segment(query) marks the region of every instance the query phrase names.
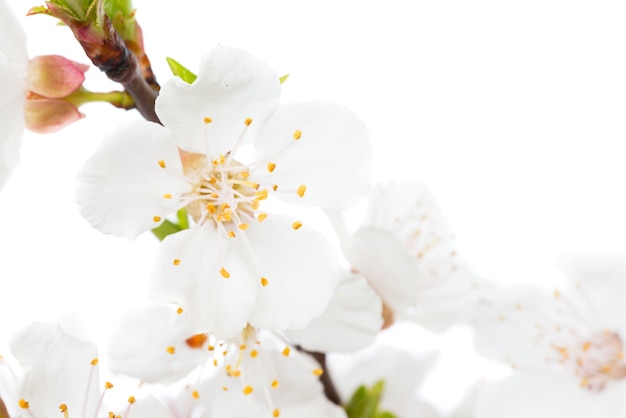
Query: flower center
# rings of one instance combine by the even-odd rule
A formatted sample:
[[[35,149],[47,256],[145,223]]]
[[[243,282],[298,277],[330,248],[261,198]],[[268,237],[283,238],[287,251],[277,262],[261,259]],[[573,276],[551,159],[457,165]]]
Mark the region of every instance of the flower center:
[[[576,368],[575,373],[582,378],[580,383],[581,387],[596,391],[602,390],[609,381],[626,378],[626,361],[624,360],[623,343],[619,335],[613,332],[606,331],[601,333],[595,334],[589,339],[584,341],[575,354]]]

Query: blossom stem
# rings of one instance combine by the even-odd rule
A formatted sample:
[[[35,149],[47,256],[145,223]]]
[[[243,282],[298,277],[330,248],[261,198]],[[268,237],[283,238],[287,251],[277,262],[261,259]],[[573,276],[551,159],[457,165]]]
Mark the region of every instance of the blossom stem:
[[[341,405],[341,399],[339,394],[330,375],[326,362],[326,353],[307,351],[298,346],[298,349],[308,354],[314,358],[322,368],[323,372],[319,377],[324,389],[324,393],[327,399],[337,405]]]
[[[5,405],[2,399],[0,397],[0,418],[10,418],[9,414]]]
[[[132,97],[129,93],[120,91],[102,92],[92,92],[82,87],[64,99],[78,107],[86,103],[95,102],[106,102],[116,107],[128,110],[135,107],[135,103]]]

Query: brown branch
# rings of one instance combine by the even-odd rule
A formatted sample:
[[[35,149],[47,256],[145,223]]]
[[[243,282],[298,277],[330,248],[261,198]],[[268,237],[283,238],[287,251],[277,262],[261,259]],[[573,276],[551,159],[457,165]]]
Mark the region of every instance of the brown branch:
[[[325,395],[328,400],[337,405],[341,406],[342,402],[339,394],[335,386],[331,376],[328,370],[326,362],[326,354],[319,352],[313,352],[305,350],[300,347],[296,347],[300,350],[312,356],[318,363],[323,371],[322,375],[319,378],[323,386]]]

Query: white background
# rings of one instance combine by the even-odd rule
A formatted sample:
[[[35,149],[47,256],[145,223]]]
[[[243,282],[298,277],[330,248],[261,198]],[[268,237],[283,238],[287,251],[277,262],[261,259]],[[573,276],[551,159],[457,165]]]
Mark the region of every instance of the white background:
[[[562,253],[623,251],[626,233],[625,162],[626,118],[626,4],[620,1],[495,0],[423,1],[316,0],[136,1],[138,19],[144,30],[147,50],[161,83],[170,77],[163,58],[171,56],[193,69],[203,52],[217,43],[245,48],[268,62],[280,74],[291,74],[282,91],[285,101],[331,98],[353,109],[370,126],[375,154],[375,180],[418,180],[429,186],[445,211],[465,259],[479,274],[503,282],[544,282],[560,279],[555,262]],[[0,196],[0,349],[12,332],[34,319],[53,320],[67,311],[77,311],[94,334],[106,334],[124,308],[146,297],[146,282],[156,242],[148,233],[135,242],[103,235],[90,229],[74,208],[73,176],[112,124],[121,119],[136,119],[138,114],[90,104],[81,109],[88,117],[53,136],[25,135],[21,163]],[[81,62],[87,62],[67,29],[45,16],[22,18],[34,0],[10,0],[29,30],[31,55],[59,53]],[[95,68],[87,72],[87,86],[95,90],[115,89]],[[448,372],[471,367],[453,355]]]

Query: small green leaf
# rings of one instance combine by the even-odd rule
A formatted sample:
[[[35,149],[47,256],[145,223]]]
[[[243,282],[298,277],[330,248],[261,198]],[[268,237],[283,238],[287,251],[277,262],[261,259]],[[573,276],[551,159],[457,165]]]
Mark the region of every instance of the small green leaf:
[[[368,389],[364,386],[360,386],[354,393],[349,403],[345,409],[349,418],[374,418],[378,407],[378,399],[371,396]]]
[[[184,81],[190,84],[196,80],[197,76],[181,64],[172,58],[168,57],[166,59],[172,73],[176,76],[180,77]]]
[[[189,220],[186,208],[181,208],[177,213],[178,225],[181,230],[188,229],[189,229]]]
[[[165,220],[161,225],[151,230],[154,235],[161,241],[169,235],[173,234],[182,230],[180,226],[175,224],[168,220]]]
[[[286,74],[284,75],[280,77],[279,76],[279,80],[280,84],[282,84],[289,78],[289,74]]]
[[[48,8],[44,6],[36,6],[32,8],[27,12],[27,16],[30,16],[38,14],[43,14],[47,15],[52,16],[52,14]]]
[[[393,414],[389,412],[383,412],[379,414],[374,418],[398,418]]]

